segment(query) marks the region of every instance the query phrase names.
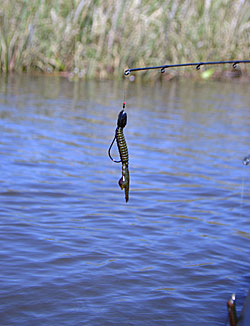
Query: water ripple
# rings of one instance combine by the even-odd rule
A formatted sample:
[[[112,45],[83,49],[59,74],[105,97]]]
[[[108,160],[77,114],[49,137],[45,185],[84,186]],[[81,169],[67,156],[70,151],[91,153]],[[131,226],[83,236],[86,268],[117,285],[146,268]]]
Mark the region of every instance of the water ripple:
[[[226,302],[233,292],[238,293],[241,304],[249,286],[249,245],[250,233],[248,213],[250,208],[249,169],[241,161],[249,152],[249,90],[243,85],[232,84],[228,83],[171,83],[154,87],[134,85],[128,91],[128,124],[125,130],[130,156],[131,189],[130,200],[127,205],[117,183],[121,173],[121,166],[110,161],[107,156],[107,149],[113,137],[123,91],[110,83],[82,83],[74,90],[74,84],[63,79],[56,83],[54,78],[21,76],[10,80],[0,93],[1,161],[0,192],[1,280],[0,297],[1,325],[157,325],[194,325],[224,325],[226,318]]]

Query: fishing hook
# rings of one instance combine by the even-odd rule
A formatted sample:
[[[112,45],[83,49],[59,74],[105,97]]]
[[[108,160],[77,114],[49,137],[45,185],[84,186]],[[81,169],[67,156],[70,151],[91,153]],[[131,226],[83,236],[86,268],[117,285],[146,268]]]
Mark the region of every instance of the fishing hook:
[[[111,155],[111,149],[113,146],[114,142],[116,139],[116,133],[115,135],[108,150],[108,154],[111,160],[116,163],[121,163],[121,160],[117,161],[119,160],[114,160],[112,156]]]
[[[111,150],[113,146],[115,140],[117,140],[118,147],[119,149],[119,140],[117,134],[118,136],[118,130],[119,128],[123,129],[126,125],[127,121],[127,116],[124,110],[125,108],[125,102],[123,102],[123,110],[119,113],[117,123],[117,127],[115,133],[115,135],[112,141],[108,150],[108,154],[111,160],[116,163],[121,163],[122,161],[122,159],[118,161],[119,160],[114,160],[112,156],[111,155]]]

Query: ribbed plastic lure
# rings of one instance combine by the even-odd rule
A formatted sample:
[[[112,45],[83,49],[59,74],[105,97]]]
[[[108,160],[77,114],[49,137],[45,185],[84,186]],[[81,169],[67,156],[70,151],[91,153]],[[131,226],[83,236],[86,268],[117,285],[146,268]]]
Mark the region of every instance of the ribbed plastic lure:
[[[129,199],[129,168],[128,170],[129,159],[128,150],[125,138],[123,132],[124,127],[126,126],[127,120],[127,115],[125,111],[124,112],[125,104],[124,102],[123,104],[123,110],[119,113],[117,123],[117,127],[116,129],[114,138],[109,148],[108,153],[109,156],[112,161],[116,163],[122,163],[122,176],[118,182],[119,186],[120,186],[121,190],[125,189],[125,199],[127,203]],[[116,140],[120,156],[120,160],[118,161],[113,159],[110,152],[112,147],[115,140]]]

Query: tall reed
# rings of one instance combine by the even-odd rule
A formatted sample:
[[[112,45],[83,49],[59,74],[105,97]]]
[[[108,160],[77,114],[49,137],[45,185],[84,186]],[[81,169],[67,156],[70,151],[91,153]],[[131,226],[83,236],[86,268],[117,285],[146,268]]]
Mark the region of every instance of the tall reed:
[[[250,2],[246,0],[97,0],[32,0],[2,0],[0,11],[0,66],[2,71],[26,71],[37,69],[45,72],[58,71],[64,71],[73,72],[80,77],[97,78],[101,79],[121,76],[123,70],[128,67],[161,64],[224,59],[249,59],[250,31]]]

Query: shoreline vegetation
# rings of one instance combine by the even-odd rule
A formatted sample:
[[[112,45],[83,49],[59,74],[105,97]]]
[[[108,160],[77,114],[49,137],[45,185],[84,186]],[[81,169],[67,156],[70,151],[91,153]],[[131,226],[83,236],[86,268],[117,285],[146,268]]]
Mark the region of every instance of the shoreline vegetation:
[[[101,79],[120,79],[124,70],[128,68],[177,63],[222,60],[232,60],[249,59],[250,47],[250,2],[246,0],[163,0],[154,1],[146,0],[33,0],[20,0],[16,1],[2,0],[0,11],[0,67],[1,73],[7,74],[11,72],[37,72],[58,74],[78,78]],[[217,77],[235,77],[244,76],[248,78],[248,65],[240,64],[241,72],[232,70],[230,65],[224,68],[210,68],[204,71],[204,78]],[[182,75],[193,75],[198,73],[192,69],[175,69],[162,74],[158,72],[142,73],[136,73],[140,79],[170,79]]]

